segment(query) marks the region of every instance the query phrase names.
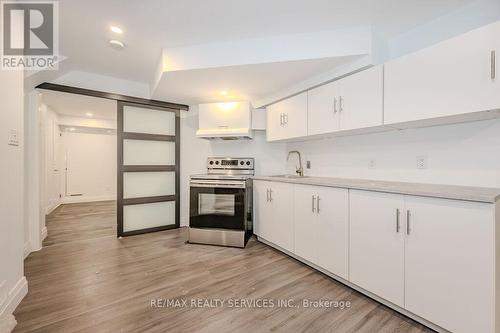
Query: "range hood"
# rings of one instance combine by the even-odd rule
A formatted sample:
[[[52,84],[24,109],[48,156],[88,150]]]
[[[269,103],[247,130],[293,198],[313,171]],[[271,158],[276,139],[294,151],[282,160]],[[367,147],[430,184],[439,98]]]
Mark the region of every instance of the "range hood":
[[[250,102],[222,102],[220,103],[199,104],[199,127],[196,136],[201,138],[210,139],[234,140],[243,139],[252,139],[253,135],[252,124],[252,113]]]

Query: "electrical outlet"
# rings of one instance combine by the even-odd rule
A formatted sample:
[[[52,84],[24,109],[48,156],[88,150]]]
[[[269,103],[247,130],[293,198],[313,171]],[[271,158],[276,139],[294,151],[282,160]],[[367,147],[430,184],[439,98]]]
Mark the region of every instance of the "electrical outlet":
[[[309,161],[306,161],[306,167],[307,169],[311,169],[311,161],[307,160]]]
[[[376,159],[374,158],[370,158],[368,164],[368,168],[371,169],[375,169],[376,167]]]
[[[427,157],[425,156],[417,156],[416,159],[416,165],[417,169],[427,169]]]

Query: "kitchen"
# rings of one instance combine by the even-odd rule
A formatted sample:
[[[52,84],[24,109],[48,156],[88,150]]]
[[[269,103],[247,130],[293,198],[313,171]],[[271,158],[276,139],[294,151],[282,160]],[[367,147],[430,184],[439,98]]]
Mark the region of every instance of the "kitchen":
[[[95,13],[99,5],[94,1],[60,4],[61,46],[67,57],[56,71],[41,71],[24,77],[23,125],[8,124],[9,147],[24,164],[22,209],[24,215],[15,219],[25,232],[10,224],[17,253],[24,256],[24,267],[3,266],[15,277],[0,275],[0,327],[7,332],[133,331],[172,332],[182,331],[437,332],[500,332],[499,235],[495,224],[500,223],[500,89],[498,57],[500,53],[500,6],[493,0],[448,0],[432,5],[412,1],[401,7],[395,0],[383,4],[362,0],[366,7],[335,1],[308,6],[303,2],[269,4],[269,12],[263,14],[256,4],[187,4],[150,3],[156,14],[127,3],[114,14],[113,0],[102,2],[102,13],[96,20],[106,36],[99,45],[94,41],[100,30],[84,37],[73,19],[78,12]],[[51,185],[37,176],[37,158],[43,151],[36,132],[41,96],[57,93],[109,101],[116,123],[116,213],[105,215],[117,223],[112,235],[75,240],[64,223],[82,221],[83,211],[64,215],[65,202],[53,209],[60,219],[58,229],[47,228],[43,237],[38,231],[53,214],[41,214],[35,204],[39,195],[28,190],[33,186],[42,192]],[[179,25],[161,20],[160,9],[176,13],[173,23],[189,10],[194,17]],[[12,128],[24,128],[25,148],[14,140]],[[47,233],[64,239],[59,245],[43,243]],[[68,39],[81,36],[81,47],[68,47]],[[89,203],[95,224],[105,218]],[[200,18],[209,10],[220,19],[208,22]],[[249,11],[248,17],[237,15],[243,8]],[[95,50],[95,54],[83,53],[84,47]],[[131,13],[141,13],[136,24]]]

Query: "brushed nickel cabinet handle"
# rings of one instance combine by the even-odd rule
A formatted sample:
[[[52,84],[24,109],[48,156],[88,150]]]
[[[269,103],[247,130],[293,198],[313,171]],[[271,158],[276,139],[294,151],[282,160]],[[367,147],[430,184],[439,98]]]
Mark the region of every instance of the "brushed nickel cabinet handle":
[[[341,95],[339,98],[339,112],[342,112],[343,110],[343,99]]]
[[[284,113],[284,125],[288,125],[288,114],[286,113]]]
[[[315,210],[315,197],[316,196],[312,195],[312,211],[314,214]]]
[[[317,199],[316,212],[319,213],[320,211],[320,198],[318,194]]]
[[[266,201],[269,202],[269,189],[267,189],[266,192]]]
[[[269,200],[271,203],[273,199],[272,196],[272,189],[269,189]]]
[[[493,81],[496,77],[496,51],[492,50],[491,53],[491,78]]]
[[[410,220],[411,214],[410,210],[407,210],[406,223],[407,224],[406,227],[406,231],[407,235],[410,235],[411,230],[410,229]]]
[[[283,113],[280,113],[280,126],[283,126]]]
[[[337,99],[335,96],[334,101],[334,114],[337,113]]]
[[[396,232],[399,233],[400,231],[400,209],[398,209],[400,208],[396,209]]]

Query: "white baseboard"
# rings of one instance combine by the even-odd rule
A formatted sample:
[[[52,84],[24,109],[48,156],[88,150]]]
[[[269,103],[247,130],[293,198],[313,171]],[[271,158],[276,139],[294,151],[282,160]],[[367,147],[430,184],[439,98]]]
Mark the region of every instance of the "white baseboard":
[[[85,196],[65,197],[61,200],[63,204],[74,203],[99,202],[97,201],[110,201],[117,200],[117,196],[115,195],[111,195],[107,196]]]
[[[0,304],[0,332],[4,332],[3,330],[5,325],[6,332],[11,332],[14,327],[16,323],[15,318],[11,315],[26,295],[28,291],[28,284],[25,276],[23,276],[16,284],[8,294],[3,304]],[[10,331],[8,329],[9,327]]]
[[[46,211],[46,215],[49,215],[50,214],[62,204],[62,203],[60,200],[58,203],[52,206],[47,207]]]
[[[24,243],[24,257],[23,257],[25,260],[32,251],[31,243],[32,242],[28,241]],[[1,330],[0,332],[1,333]]]
[[[44,238],[46,238],[48,234],[47,228],[45,225],[42,229],[41,234],[41,239],[42,241],[46,239]]]
[[[0,316],[0,333],[11,333],[17,324],[17,322],[12,314],[8,314],[6,315]]]

